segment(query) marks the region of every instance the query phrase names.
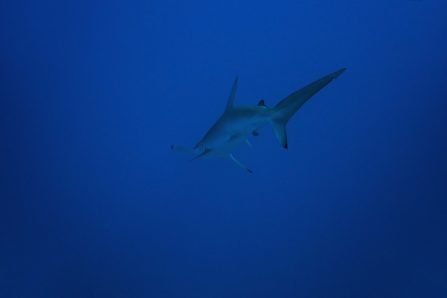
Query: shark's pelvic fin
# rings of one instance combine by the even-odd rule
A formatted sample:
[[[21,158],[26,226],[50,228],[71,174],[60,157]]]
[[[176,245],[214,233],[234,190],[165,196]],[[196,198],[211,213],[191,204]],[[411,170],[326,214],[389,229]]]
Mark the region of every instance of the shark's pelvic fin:
[[[226,110],[230,110],[233,106],[235,97],[237,92],[238,84],[238,76],[236,76],[234,80],[230,94],[228,98],[227,104],[226,106]]]
[[[239,161],[232,155],[234,154],[230,154],[229,157],[229,159],[233,161],[237,166],[243,169],[252,175],[253,171]]]

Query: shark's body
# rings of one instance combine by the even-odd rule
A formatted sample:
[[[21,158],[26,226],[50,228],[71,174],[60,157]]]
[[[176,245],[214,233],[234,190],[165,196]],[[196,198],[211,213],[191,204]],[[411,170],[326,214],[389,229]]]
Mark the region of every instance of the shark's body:
[[[252,171],[235,159],[232,153],[235,147],[243,143],[248,143],[248,137],[254,135],[258,135],[258,130],[268,124],[272,125],[276,136],[279,142],[284,148],[288,148],[286,129],[286,125],[289,120],[307,100],[344,72],[346,69],[342,68],[292,93],[279,102],[277,105],[271,108],[267,107],[262,99],[256,106],[244,106],[234,107],[234,99],[236,94],[238,82],[238,77],[234,81],[228,101],[224,112],[221,116],[196,145],[195,147],[191,149],[173,144],[171,148],[176,151],[188,152],[195,155],[194,159],[205,157],[216,157],[227,158],[233,161],[240,167],[251,173]]]

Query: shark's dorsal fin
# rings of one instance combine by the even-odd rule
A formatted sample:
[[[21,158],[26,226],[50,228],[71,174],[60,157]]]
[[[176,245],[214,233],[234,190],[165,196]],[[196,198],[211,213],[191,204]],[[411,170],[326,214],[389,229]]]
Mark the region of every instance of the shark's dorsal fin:
[[[225,111],[226,110],[227,111],[231,109],[232,109],[233,105],[237,90],[238,84],[238,76],[236,76],[233,83],[230,94],[228,98],[228,99]]]
[[[265,101],[266,100],[263,99],[259,100],[259,101],[257,105],[258,106],[266,107],[265,102]]]

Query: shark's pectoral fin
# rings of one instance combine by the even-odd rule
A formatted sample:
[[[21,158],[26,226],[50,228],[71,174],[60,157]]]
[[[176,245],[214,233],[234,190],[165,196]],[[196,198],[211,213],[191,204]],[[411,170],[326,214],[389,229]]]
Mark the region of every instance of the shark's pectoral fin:
[[[275,135],[281,146],[286,149],[288,148],[288,143],[286,131],[286,124],[282,121],[272,121],[272,125],[274,130]]]
[[[229,159],[233,161],[237,166],[243,169],[252,175],[253,171],[239,161],[232,155],[234,154],[230,154],[229,157]]]

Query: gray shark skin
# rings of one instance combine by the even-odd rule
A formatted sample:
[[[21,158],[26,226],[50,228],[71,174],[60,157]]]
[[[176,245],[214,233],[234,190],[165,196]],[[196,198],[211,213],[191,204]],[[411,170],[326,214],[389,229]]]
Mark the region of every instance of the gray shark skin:
[[[206,157],[217,157],[231,160],[239,167],[252,174],[250,169],[237,160],[232,153],[235,148],[244,143],[250,144],[248,140],[249,136],[257,136],[260,129],[264,126],[269,124],[272,125],[276,137],[281,146],[286,149],[288,148],[286,129],[286,125],[291,118],[301,107],[308,100],[319,91],[344,72],[347,68],[342,68],[319,79],[292,93],[271,108],[265,105],[264,100],[260,100],[258,104],[253,106],[234,106],[234,101],[238,85],[238,77],[235,78],[227,103],[224,113],[220,117],[193,148],[189,148],[177,145],[171,145],[171,149],[178,152],[185,152],[195,155],[193,160]]]

